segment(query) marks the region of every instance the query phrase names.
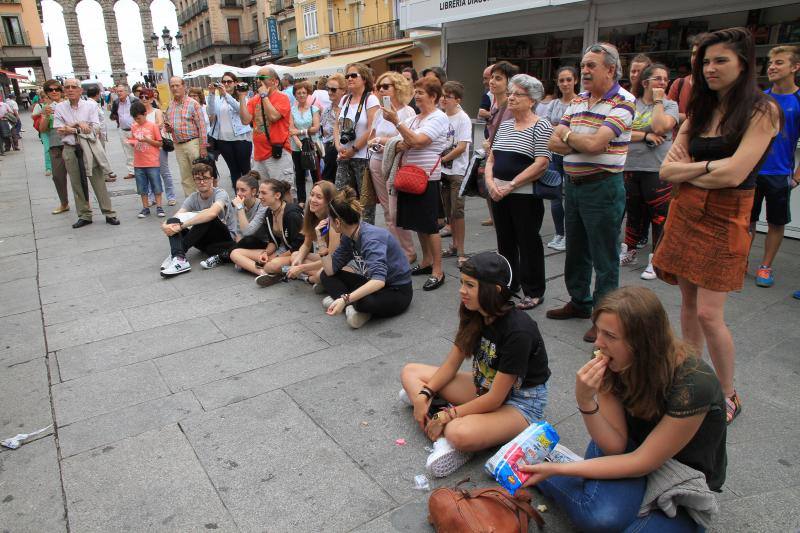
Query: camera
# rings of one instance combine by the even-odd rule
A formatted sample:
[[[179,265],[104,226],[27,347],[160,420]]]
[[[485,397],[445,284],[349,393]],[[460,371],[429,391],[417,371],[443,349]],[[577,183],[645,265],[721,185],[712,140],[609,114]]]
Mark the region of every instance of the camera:
[[[340,133],[340,143],[344,145],[353,142],[356,138],[355,130],[351,128],[351,129],[342,130]]]
[[[451,161],[442,161],[442,167],[446,169],[452,169],[453,163],[452,159]],[[455,147],[451,147],[446,149],[440,154],[442,158],[443,157],[450,153],[454,148]]]
[[[238,92],[248,92],[249,88],[249,85],[245,82],[240,82],[235,85],[235,90]]]
[[[219,82],[214,82],[213,85],[216,88],[221,88],[223,87],[221,83]]]

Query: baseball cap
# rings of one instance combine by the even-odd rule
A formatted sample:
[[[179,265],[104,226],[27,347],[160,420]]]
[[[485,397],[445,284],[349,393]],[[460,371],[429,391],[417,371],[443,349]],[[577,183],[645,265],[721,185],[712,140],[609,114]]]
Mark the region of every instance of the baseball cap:
[[[468,265],[470,270],[475,272],[474,277],[480,281],[499,285],[510,289],[512,284],[513,276],[511,265],[505,257],[496,252],[483,252],[472,256],[463,264],[462,269]]]

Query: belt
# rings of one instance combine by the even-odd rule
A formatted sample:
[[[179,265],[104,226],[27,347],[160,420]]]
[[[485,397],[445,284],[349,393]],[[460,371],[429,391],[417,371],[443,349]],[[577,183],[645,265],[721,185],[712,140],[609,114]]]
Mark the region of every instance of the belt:
[[[190,142],[198,138],[193,138],[191,139],[184,140],[182,141],[175,140],[173,141],[177,144],[184,144],[188,142]]]
[[[595,173],[587,175],[577,176],[567,175],[569,180],[571,184],[575,185],[579,185],[591,183],[603,180],[612,175],[612,173],[605,171],[600,171]]]
[[[121,128],[123,132],[124,131],[131,131],[131,128]]]

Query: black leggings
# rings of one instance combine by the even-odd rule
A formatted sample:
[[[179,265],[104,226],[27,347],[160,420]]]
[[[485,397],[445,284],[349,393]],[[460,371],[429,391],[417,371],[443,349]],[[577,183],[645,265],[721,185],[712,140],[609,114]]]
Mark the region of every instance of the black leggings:
[[[646,237],[646,226],[648,219],[652,224],[652,245],[654,250],[662,235],[663,227],[667,217],[672,188],[671,184],[660,180],[658,172],[631,171],[624,173],[626,196],[626,209],[627,215],[624,241],[630,250],[635,248],[636,244]]]
[[[296,201],[299,203],[305,203],[307,197],[306,188],[306,170],[302,168],[301,151],[292,151],[292,157],[295,173],[295,183],[297,191],[297,197]],[[317,169],[311,171],[312,180],[315,184],[319,179],[318,166]]]
[[[325,143],[324,163],[324,167],[322,172],[321,179],[334,183],[335,183],[335,179],[337,170],[337,161],[338,153],[333,142]]]
[[[360,312],[370,313],[375,317],[390,317],[398,315],[406,311],[411,303],[413,292],[411,283],[405,285],[395,286],[385,286],[378,291],[364,297],[353,303],[354,308]],[[329,277],[324,271],[321,276],[321,283],[331,297],[336,299],[347,293],[353,292],[366,283],[369,279],[356,273],[341,270]]]
[[[216,140],[215,142],[218,151],[224,160],[229,169],[232,186],[235,192],[236,186],[236,181],[242,176],[246,174],[250,171],[250,159],[252,151],[252,143],[249,141],[228,141]]]
[[[195,247],[209,255],[216,255],[227,249],[233,241],[227,226],[216,217],[208,222],[195,225],[188,229],[184,229],[181,233],[170,236],[169,239],[172,257],[185,257],[186,253],[190,248]],[[180,223],[179,218],[168,218],[167,224]]]
[[[228,248],[219,253],[219,256],[223,263],[227,263],[230,262],[230,253],[236,249],[243,249],[250,250],[265,249],[269,243],[254,236],[244,236],[237,242],[231,243]]]
[[[498,202],[491,201],[498,252],[508,260],[512,269],[513,284],[512,289],[521,286],[524,295],[531,298],[541,298],[545,292],[545,272],[544,251],[541,238],[539,234],[544,216],[544,201],[527,194],[510,194]]]

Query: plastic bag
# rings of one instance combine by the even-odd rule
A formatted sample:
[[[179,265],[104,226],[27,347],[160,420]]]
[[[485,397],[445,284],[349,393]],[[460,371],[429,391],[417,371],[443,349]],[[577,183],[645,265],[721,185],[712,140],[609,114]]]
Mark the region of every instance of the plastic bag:
[[[541,463],[548,456],[559,441],[559,436],[553,427],[547,422],[541,422],[530,426],[496,452],[485,464],[485,470],[496,479],[499,484],[508,490],[512,497],[531,475],[521,471],[519,467],[523,465],[531,465]]]

